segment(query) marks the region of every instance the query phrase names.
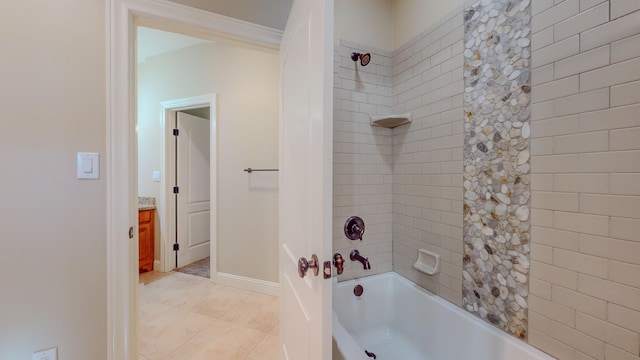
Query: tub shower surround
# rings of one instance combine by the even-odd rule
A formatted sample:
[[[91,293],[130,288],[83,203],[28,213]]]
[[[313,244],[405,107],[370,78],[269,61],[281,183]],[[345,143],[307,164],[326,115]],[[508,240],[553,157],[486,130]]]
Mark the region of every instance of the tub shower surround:
[[[527,311],[530,238],[530,166],[529,162],[530,114],[530,39],[531,27],[530,0],[481,0],[464,10],[464,85],[464,178],[463,235],[464,247],[463,270],[463,307],[505,331],[523,339],[527,338]]]
[[[335,46],[334,59],[334,105],[333,122],[334,126],[333,161],[333,251],[341,254],[346,260],[343,274],[338,277],[340,281],[384,272],[392,270],[392,142],[391,129],[371,126],[369,122],[372,115],[387,115],[391,113],[391,88],[392,84],[391,53],[344,40]],[[362,241],[353,241],[346,238],[344,232],[345,221],[352,215],[359,215],[366,223],[366,231]],[[365,270],[360,263],[349,260],[349,253],[356,248],[362,255],[369,258],[371,269]],[[352,52],[371,52],[371,62],[366,66],[361,66],[360,62],[354,62],[351,58]]]

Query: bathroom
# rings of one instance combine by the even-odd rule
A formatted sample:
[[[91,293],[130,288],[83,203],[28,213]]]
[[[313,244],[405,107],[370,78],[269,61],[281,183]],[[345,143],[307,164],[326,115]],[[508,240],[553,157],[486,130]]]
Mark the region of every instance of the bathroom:
[[[519,38],[524,40],[518,51],[519,58],[530,59],[529,68],[516,69],[521,87],[516,94],[523,118],[499,139],[512,134],[520,147],[512,156],[520,167],[521,176],[508,176],[512,181],[494,190],[496,196],[517,191],[518,207],[511,209],[518,221],[508,239],[519,260],[521,281],[505,278],[514,290],[522,318],[506,332],[557,358],[637,358],[640,327],[639,241],[637,234],[640,228],[638,116],[640,112],[638,7],[625,2],[567,0],[560,2],[516,2],[524,14],[531,13],[530,31],[520,30]],[[475,20],[466,9],[474,3],[405,1],[348,1],[335,1],[334,116],[333,251],[346,255],[345,270],[339,281],[393,271],[450,302],[489,322],[489,307],[473,309],[477,290],[465,277],[493,277],[494,273],[471,273],[467,266],[492,255],[496,244],[478,249],[466,242],[468,231],[493,232],[492,224],[464,209],[483,197],[466,193],[484,179],[465,174],[470,156],[483,152],[464,122],[474,103],[464,101],[467,86],[465,17]],[[431,276],[413,269],[420,248],[440,255],[440,273]],[[367,222],[363,242],[345,240],[344,221],[352,215],[359,215]],[[410,114],[411,123],[390,129],[370,125],[371,116]],[[354,248],[369,259],[370,271],[347,257]],[[372,55],[366,67],[351,58],[353,51]],[[504,216],[496,205],[487,215]],[[482,5],[488,7],[506,2],[494,1]],[[489,139],[498,142],[493,131]]]
[[[134,126],[130,119],[127,48],[132,45],[125,35],[127,10],[141,3],[151,6],[161,1],[13,1],[6,2],[3,38],[6,50],[3,86],[5,118],[2,142],[7,150],[4,163],[5,183],[3,235],[4,241],[2,328],[0,359],[28,358],[32,351],[58,346],[61,359],[127,359],[135,342],[135,296],[132,292],[128,230],[134,224],[132,183],[128,182]],[[637,0],[532,0],[531,45],[531,121],[530,276],[528,280],[528,343],[561,359],[638,359],[640,286],[638,270],[640,226],[638,176],[640,169],[639,133],[640,5]],[[435,122],[421,131],[434,139],[410,141],[420,134],[398,128],[373,130],[366,121],[371,114],[347,110],[363,118],[349,131],[350,122],[335,123],[337,158],[368,159],[376,164],[369,167],[387,174],[387,183],[376,183],[381,176],[362,177],[368,186],[350,185],[356,176],[336,174],[336,209],[335,232],[336,250],[357,247],[371,262],[371,273],[392,268],[459,306],[463,303],[464,227],[464,97],[461,90],[450,89],[451,112],[459,113],[457,121],[444,122],[445,102],[428,103],[439,116],[420,114],[417,110],[395,108],[395,99],[383,106],[412,113],[411,129],[433,116]],[[403,79],[392,70],[404,45],[424,30],[430,33],[429,45],[439,33],[454,34],[463,23],[464,9],[449,17],[461,1],[397,0],[393,2],[345,0],[336,4],[342,26],[353,24],[348,35],[343,30],[339,37],[358,46],[357,52],[372,52],[371,63],[358,69],[362,80],[388,56],[390,97]],[[442,253],[440,274],[429,277],[411,269],[419,249],[429,246]],[[89,181],[76,179],[76,152],[99,152],[101,179]],[[362,242],[345,240],[340,228],[348,216],[361,215],[368,225]],[[357,139],[361,150],[386,146],[384,158],[376,153],[351,155],[339,146],[352,146],[338,136]],[[390,189],[378,204],[365,202],[367,193],[349,197],[346,187],[368,193],[376,186]],[[406,154],[429,152],[418,174],[396,174],[396,170],[418,171]],[[336,170],[345,173],[350,166],[364,172],[365,167],[336,158]],[[451,57],[464,53],[464,45],[451,44]],[[353,262],[345,272],[345,278],[353,276]],[[37,227],[33,225],[34,208],[39,210]],[[389,35],[401,38],[395,46]],[[343,66],[355,67],[349,58]],[[373,250],[376,233],[382,233]],[[465,66],[461,56],[455,66]],[[416,177],[428,171],[429,178]],[[351,12],[343,5],[354,4]]]
[[[471,2],[375,1],[349,1],[335,2],[333,249],[347,259],[340,281],[392,271],[549,354],[560,359],[638,359],[640,346],[640,94],[640,6],[636,1],[615,0],[475,1]],[[500,310],[476,299],[491,297],[481,293],[474,279],[494,279],[500,271],[486,260],[498,255],[497,248],[517,259],[518,276],[504,280],[515,296],[509,305],[519,317],[507,322],[487,315]],[[486,30],[495,14],[484,16],[482,12],[497,9],[514,16],[512,38],[500,43],[506,49],[473,48],[491,39]],[[440,255],[440,272],[431,276],[413,269],[420,248]],[[509,84],[516,79],[518,86],[505,93],[473,69],[504,68],[504,73]],[[345,239],[344,223],[352,215],[360,215],[367,225],[362,242]],[[412,123],[392,128],[370,126],[371,116],[401,115],[409,113]],[[515,164],[509,168],[490,161],[483,173],[475,170],[494,151]],[[354,248],[369,259],[371,271],[347,258]],[[482,103],[508,101],[484,119],[475,116],[483,113]],[[474,245],[474,238],[494,239],[494,232],[500,232],[488,247]],[[370,61],[365,67],[352,53],[370,53]],[[484,58],[487,50],[509,55]]]

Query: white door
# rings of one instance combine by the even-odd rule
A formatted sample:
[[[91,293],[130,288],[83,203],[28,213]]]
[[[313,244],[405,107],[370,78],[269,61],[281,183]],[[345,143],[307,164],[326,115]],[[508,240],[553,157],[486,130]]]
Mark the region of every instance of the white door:
[[[333,0],[294,0],[291,13],[285,31],[281,48],[282,90],[282,105],[280,163],[280,256],[282,297],[281,302],[281,358],[292,360],[331,360],[331,279],[323,279],[323,262],[331,260],[332,252],[332,124],[333,50]],[[298,260],[302,257],[310,260],[313,253],[318,255],[320,269],[318,277],[310,269],[303,279],[298,274]]]
[[[184,266],[204,258],[210,255],[210,120],[201,118],[184,113],[178,111],[177,122],[178,136],[176,136],[177,146],[177,185],[179,189],[177,196],[177,237],[179,246],[178,255],[178,267]]]

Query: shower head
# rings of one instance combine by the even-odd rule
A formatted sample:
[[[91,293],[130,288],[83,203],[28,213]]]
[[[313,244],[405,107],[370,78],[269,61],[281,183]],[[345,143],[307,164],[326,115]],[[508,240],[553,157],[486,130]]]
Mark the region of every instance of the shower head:
[[[359,59],[362,66],[367,66],[370,61],[371,57],[370,53],[362,53],[354,52],[351,54],[351,58],[353,61],[357,61]]]

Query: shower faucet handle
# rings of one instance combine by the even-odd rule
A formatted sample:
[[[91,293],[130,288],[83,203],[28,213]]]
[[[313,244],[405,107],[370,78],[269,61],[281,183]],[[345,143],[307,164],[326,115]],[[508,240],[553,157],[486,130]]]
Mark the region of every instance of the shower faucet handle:
[[[357,216],[353,216],[348,218],[344,226],[344,232],[346,237],[351,240],[362,240],[365,229],[365,225],[363,220]]]

